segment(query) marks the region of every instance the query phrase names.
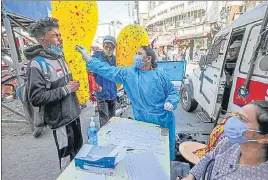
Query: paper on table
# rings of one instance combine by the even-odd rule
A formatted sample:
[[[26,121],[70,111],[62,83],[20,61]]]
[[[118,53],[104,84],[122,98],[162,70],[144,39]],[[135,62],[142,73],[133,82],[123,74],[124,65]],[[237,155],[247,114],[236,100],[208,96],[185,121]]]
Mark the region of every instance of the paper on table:
[[[88,173],[84,178],[83,176],[83,180],[105,180],[106,179],[104,174],[92,174]]]
[[[122,140],[118,139],[107,138],[107,143],[108,141],[110,145],[115,145],[124,144],[126,147],[135,149],[140,150],[150,151],[161,154],[165,154],[165,150],[164,148],[160,146],[156,146],[148,144],[140,143],[133,141],[131,141],[127,142],[126,140]]]
[[[111,144],[118,145],[122,143],[127,142],[123,145],[125,145],[132,148],[155,152],[161,154],[165,153],[164,149],[161,146],[161,142],[164,141],[164,137],[161,134],[161,130],[158,128],[154,126],[150,127],[139,125],[139,123],[135,121],[131,122],[110,123],[103,127],[107,133],[105,136],[106,140]]]
[[[139,153],[127,154],[124,160],[129,180],[169,180],[169,179],[163,168],[156,157],[155,157],[153,153],[149,152],[142,152],[144,153]]]

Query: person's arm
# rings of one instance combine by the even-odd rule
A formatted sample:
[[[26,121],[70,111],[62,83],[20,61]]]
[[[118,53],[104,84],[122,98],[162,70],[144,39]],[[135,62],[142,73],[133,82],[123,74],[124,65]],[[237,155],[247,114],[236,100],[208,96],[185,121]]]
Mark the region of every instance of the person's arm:
[[[228,143],[228,139],[226,138],[220,142],[216,147],[214,151],[211,151],[203,156],[199,162],[191,169],[189,173],[194,176],[196,180],[199,180],[202,176],[204,172],[206,167],[210,160],[215,159],[220,150],[222,150],[226,149],[225,145]]]
[[[86,68],[103,77],[107,79],[116,83],[123,83],[126,78],[127,74],[127,70],[126,68],[111,66],[109,64],[98,59],[95,54],[91,58],[87,53],[87,51],[85,47],[78,45],[76,45],[76,50],[81,53],[82,57],[86,62]]]
[[[102,61],[95,57],[93,57],[88,60],[86,64],[86,68],[103,77],[106,79],[107,79],[116,83],[123,83],[127,75],[127,69],[120,67],[111,66],[107,63]]]
[[[166,98],[165,103],[171,103],[173,107],[173,109],[174,111],[177,107],[180,100],[180,97],[178,91],[175,87],[173,83],[170,80],[167,73],[166,72],[162,72],[163,79],[165,86],[165,90],[166,90],[165,94],[167,95]]]
[[[60,100],[72,92],[71,88],[67,86],[61,87],[55,89],[49,90],[46,89],[46,81],[44,76],[40,69],[39,69],[36,67],[31,67],[28,71],[28,85],[27,90],[28,88],[28,97],[33,106],[42,106],[48,103],[54,102]]]

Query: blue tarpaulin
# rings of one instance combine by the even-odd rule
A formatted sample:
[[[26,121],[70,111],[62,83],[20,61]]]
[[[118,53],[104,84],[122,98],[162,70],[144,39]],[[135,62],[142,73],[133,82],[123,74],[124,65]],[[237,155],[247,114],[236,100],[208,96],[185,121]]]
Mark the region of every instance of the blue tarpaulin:
[[[33,19],[37,20],[44,17],[51,16],[51,1],[24,1],[26,0],[20,1],[8,0],[4,0],[2,1],[5,9],[9,12],[17,14],[23,16]]]
[[[182,81],[185,73],[185,61],[164,61],[162,62],[157,62],[158,66],[157,65],[157,69],[161,69],[167,72],[170,78],[170,80],[175,81]]]

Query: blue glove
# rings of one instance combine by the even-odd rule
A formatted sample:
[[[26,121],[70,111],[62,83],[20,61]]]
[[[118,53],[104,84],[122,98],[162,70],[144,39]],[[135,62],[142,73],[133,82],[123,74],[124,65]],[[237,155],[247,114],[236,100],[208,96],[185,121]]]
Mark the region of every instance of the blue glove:
[[[76,50],[81,53],[82,57],[85,61],[90,61],[91,59],[91,58],[87,53],[87,51],[85,47],[78,45],[76,45]]]

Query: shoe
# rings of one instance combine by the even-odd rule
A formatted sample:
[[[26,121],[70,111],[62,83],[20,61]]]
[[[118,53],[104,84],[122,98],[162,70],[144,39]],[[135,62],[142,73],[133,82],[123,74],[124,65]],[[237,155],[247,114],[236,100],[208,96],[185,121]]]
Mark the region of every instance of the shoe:
[[[36,139],[37,138],[42,134],[43,128],[44,127],[38,127],[40,128],[35,128],[34,133],[33,131],[33,135]]]

